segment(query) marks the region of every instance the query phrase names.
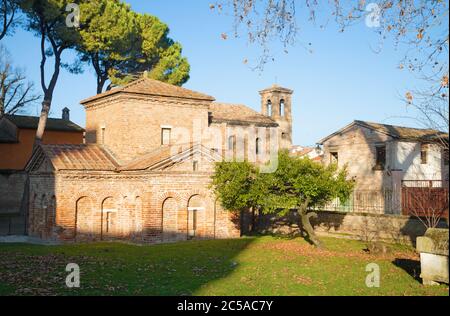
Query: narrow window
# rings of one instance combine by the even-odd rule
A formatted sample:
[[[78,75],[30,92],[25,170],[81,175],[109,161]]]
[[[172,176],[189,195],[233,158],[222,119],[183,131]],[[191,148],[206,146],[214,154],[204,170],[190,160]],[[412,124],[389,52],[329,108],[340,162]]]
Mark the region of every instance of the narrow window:
[[[197,229],[197,210],[193,210],[192,213],[192,226],[194,233]],[[195,236],[195,233],[194,234]]]
[[[284,117],[285,115],[285,101],[283,99],[280,101],[280,105],[279,112],[281,117]]]
[[[261,140],[262,139],[258,138],[256,140],[256,148],[255,152],[256,150],[256,155],[260,155],[261,150],[260,145],[261,147]]]
[[[194,172],[198,171],[198,161],[193,161],[193,170]]]
[[[233,151],[235,147],[235,138],[234,136],[230,136],[228,139],[228,149],[231,151]]]
[[[267,102],[267,114],[268,116],[272,116],[272,103],[269,99]]]
[[[338,152],[330,152],[330,161],[331,163],[338,164],[339,158]]]
[[[421,144],[421,153],[420,151],[421,164],[427,164],[428,160],[428,145],[426,144]]]
[[[443,157],[442,158],[445,166],[448,166],[449,164],[449,149],[443,149],[443,154],[442,152]]]
[[[171,129],[169,128],[162,128],[161,137],[161,144],[164,145],[170,145],[171,131]]]
[[[110,233],[111,232],[112,220],[112,214],[111,212],[107,212],[106,215],[106,233]]]
[[[386,162],[386,147],[384,146],[377,146],[376,149],[376,166],[375,166],[377,170],[384,170],[384,169]]]
[[[102,127],[101,130],[101,144],[104,145],[105,143],[105,132],[106,128],[104,127]]]

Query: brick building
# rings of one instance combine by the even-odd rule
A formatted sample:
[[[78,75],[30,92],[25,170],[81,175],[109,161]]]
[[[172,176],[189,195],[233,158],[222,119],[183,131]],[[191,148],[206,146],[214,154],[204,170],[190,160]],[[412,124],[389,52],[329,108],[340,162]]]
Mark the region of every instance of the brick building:
[[[143,78],[127,85],[95,96],[81,102],[86,110],[86,145],[42,145],[34,154],[27,167],[30,174],[29,234],[47,239],[82,241],[120,239],[133,240],[139,242],[166,242],[196,238],[231,238],[240,236],[240,220],[238,214],[224,210],[213,194],[209,185],[215,162],[225,159],[247,159],[258,163],[267,161],[271,151],[290,147],[292,134],[291,101],[292,91],[277,86],[261,91],[262,101],[262,114],[243,105],[216,103],[213,97],[153,80]]]
[[[5,115],[0,118],[0,170],[23,170],[31,156],[37,128],[39,121],[39,117],[16,115]],[[43,138],[43,143],[48,144],[82,144],[84,136],[84,129],[70,121],[69,110],[65,108],[61,119],[55,118],[49,118]]]
[[[31,156],[37,128],[40,117],[17,115],[3,115],[0,119],[0,232],[0,236],[4,235],[23,234],[26,232],[27,195],[26,187],[27,175],[24,169]],[[42,141],[46,144],[82,144],[84,141],[84,129],[69,120],[69,110],[65,107],[62,119],[54,118],[49,118],[47,122],[47,127]]]

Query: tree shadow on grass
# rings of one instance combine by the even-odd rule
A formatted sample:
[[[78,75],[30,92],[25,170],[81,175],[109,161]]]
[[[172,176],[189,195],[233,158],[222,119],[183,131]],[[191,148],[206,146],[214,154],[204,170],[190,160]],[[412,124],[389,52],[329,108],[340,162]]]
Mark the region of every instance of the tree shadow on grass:
[[[408,259],[400,259],[396,258],[392,263],[396,266],[402,269],[406,272],[414,279],[419,282],[421,282],[420,273],[420,261],[416,260]]]
[[[230,277],[239,267],[239,256],[255,239],[249,238],[231,240],[198,240],[167,244],[137,246],[118,242],[111,243],[105,242],[56,246],[0,245],[0,251],[9,255],[0,257],[0,278],[4,286],[0,286],[1,294],[6,295],[124,295],[140,296],[179,295],[190,296],[214,282]],[[69,262],[79,264],[81,273],[81,287],[77,289],[70,289],[65,286],[66,266]],[[28,269],[31,263],[34,269]]]

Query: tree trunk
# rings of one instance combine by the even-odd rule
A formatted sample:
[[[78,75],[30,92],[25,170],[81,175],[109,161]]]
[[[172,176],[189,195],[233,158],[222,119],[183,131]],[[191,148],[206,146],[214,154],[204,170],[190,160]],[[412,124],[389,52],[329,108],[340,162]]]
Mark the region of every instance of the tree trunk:
[[[42,104],[41,114],[40,115],[38,127],[36,133],[35,139],[35,143],[34,145],[36,146],[42,143],[44,133],[46,126],[47,120],[49,113],[51,105],[51,101],[46,98],[45,98]]]
[[[98,76],[97,83],[97,94],[101,94],[103,91],[104,86],[107,80],[107,77]]]
[[[308,214],[307,207],[308,209],[309,200],[307,200],[304,204],[300,206],[298,211],[299,213],[300,218],[300,222],[302,229],[307,235],[305,238],[315,246],[319,248],[323,247],[321,242],[317,237],[311,224],[310,219],[314,217],[315,218],[317,218],[317,214],[314,212],[309,212]]]

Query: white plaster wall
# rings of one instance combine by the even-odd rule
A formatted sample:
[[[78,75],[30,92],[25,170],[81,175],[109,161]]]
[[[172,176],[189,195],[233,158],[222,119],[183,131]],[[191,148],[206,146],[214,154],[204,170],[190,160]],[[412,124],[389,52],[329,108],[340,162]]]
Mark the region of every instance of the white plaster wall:
[[[445,169],[442,162],[442,154],[441,149],[435,145],[429,145],[427,164],[421,164],[421,158],[420,154],[421,150],[421,143],[399,141],[393,143],[392,153],[396,153],[392,157],[393,169],[399,169],[403,170],[403,180],[446,180],[448,173],[443,172]]]

